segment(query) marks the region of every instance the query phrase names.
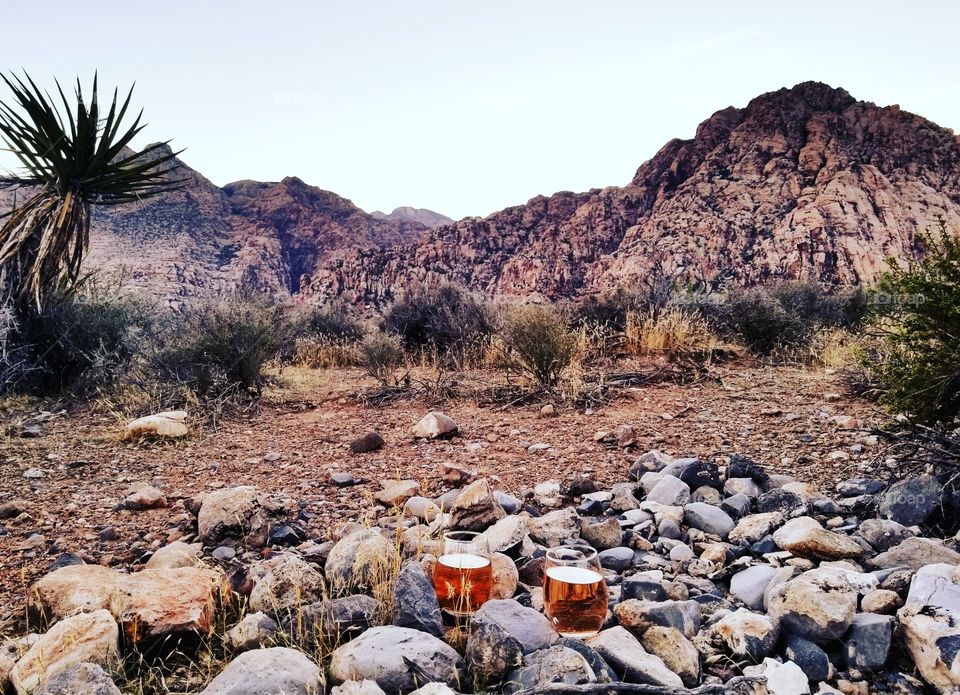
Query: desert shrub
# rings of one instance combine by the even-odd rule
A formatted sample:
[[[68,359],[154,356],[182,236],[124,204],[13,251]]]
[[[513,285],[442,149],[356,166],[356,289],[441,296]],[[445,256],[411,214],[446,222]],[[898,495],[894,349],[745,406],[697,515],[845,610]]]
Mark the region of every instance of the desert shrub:
[[[399,336],[376,331],[366,336],[359,346],[360,360],[361,364],[368,374],[384,384],[388,384],[395,369],[403,364],[404,358],[403,343]]]
[[[627,354],[637,355],[656,354],[672,359],[698,353],[708,353],[720,343],[706,321],[694,312],[678,307],[668,307],[657,313],[650,311],[646,313],[632,312],[628,314],[624,337],[624,349]]]
[[[358,344],[364,334],[363,324],[352,315],[351,308],[340,302],[314,307],[300,313],[295,322],[290,354],[285,356],[294,364],[319,369],[355,366],[359,363],[358,352]]]
[[[711,326],[725,337],[740,340],[750,351],[763,355],[794,350],[808,346],[819,328],[841,327],[848,328],[858,325],[862,321],[866,307],[866,296],[861,290],[841,291],[830,295],[817,284],[803,281],[790,281],[757,288],[733,290],[720,301],[713,297],[693,303]]]
[[[559,310],[551,306],[529,305],[516,308],[508,317],[501,334],[505,352],[512,363],[528,375],[542,388],[551,388],[557,385],[564,371],[572,362],[577,350],[577,337],[568,327],[568,321]]]
[[[407,294],[389,307],[381,323],[382,332],[399,335],[406,349],[413,351],[434,351],[441,357],[461,357],[466,352],[481,352],[495,331],[492,313],[483,302],[469,292],[455,285],[447,284],[434,289],[428,288]]]
[[[661,272],[653,272],[644,285],[630,289],[618,288],[610,294],[602,295],[588,295],[574,304],[571,316],[573,325],[604,326],[615,331],[622,331],[626,328],[629,314],[651,315],[655,317],[672,302],[675,294],[675,279]]]
[[[202,397],[235,389],[259,391],[264,379],[264,369],[267,363],[290,346],[292,328],[284,308],[260,296],[240,295],[209,305],[188,309],[187,313],[167,319],[162,344],[156,352],[154,360],[161,379],[173,383],[185,385]]]
[[[308,336],[299,336],[294,339],[290,363],[313,369],[328,369],[346,367],[360,366],[359,343],[355,341],[340,340]]]
[[[362,339],[364,332],[363,325],[352,314],[350,309],[344,304],[339,302],[313,308],[304,315],[297,330],[300,335],[335,341],[354,342]]]
[[[909,413],[920,421],[950,420],[960,414],[960,240],[947,231],[945,221],[940,219],[938,233],[927,232],[917,237],[924,253],[920,259],[901,266],[892,260],[888,262],[890,269],[881,279],[873,294],[873,325],[881,331],[884,344],[883,354],[873,368],[884,388],[881,400],[894,410]]]
[[[5,310],[3,315],[2,384],[2,390],[28,389],[36,395],[67,391],[76,396],[88,395],[114,379],[124,370],[138,351],[144,336],[153,327],[150,315],[144,308],[131,300],[104,296],[93,290],[82,293],[74,292],[48,294],[41,308],[21,311]]]

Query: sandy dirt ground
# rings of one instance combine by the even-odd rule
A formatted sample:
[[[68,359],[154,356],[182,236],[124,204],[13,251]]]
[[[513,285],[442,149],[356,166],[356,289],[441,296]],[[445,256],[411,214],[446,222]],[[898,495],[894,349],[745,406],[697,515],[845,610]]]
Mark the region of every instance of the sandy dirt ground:
[[[873,467],[877,446],[856,444],[885,417],[874,405],[845,394],[842,377],[829,371],[750,365],[714,367],[709,380],[690,385],[662,384],[624,389],[611,404],[586,412],[558,407],[556,416],[544,417],[537,406],[502,409],[479,406],[469,398],[435,404],[409,399],[381,407],[363,406],[350,395],[371,382],[357,371],[337,370],[312,372],[293,386],[270,394],[257,412],[228,418],[215,430],[203,427],[187,438],[171,443],[132,443],[121,440],[122,423],[84,407],[49,420],[38,438],[8,437],[0,441],[0,506],[17,507],[17,515],[0,520],[0,617],[11,626],[22,613],[29,584],[44,573],[61,553],[76,553],[89,562],[133,567],[153,550],[175,539],[190,540],[192,517],[184,510],[183,499],[223,486],[252,485],[286,500],[293,516],[299,513],[314,538],[324,538],[336,522],[360,517],[383,480],[416,479],[428,495],[446,490],[438,474],[443,461],[475,467],[499,488],[518,494],[542,481],[590,475],[602,486],[627,479],[628,466],[641,452],[656,448],[671,454],[715,458],[734,452],[750,456],[773,471],[791,474],[825,489]],[[461,435],[448,441],[415,441],[409,428],[434,407],[456,419]],[[135,512],[120,507],[131,485],[146,482],[162,490],[170,503],[166,508]],[[607,448],[594,435],[624,424],[635,426],[638,443],[629,449]],[[380,452],[352,455],[349,442],[370,430],[377,430],[387,442]],[[329,481],[331,472],[349,472],[365,481],[356,487],[336,488]],[[830,418],[837,415],[853,416],[860,427],[845,430]],[[540,443],[551,447],[541,453],[529,453],[527,447]]]

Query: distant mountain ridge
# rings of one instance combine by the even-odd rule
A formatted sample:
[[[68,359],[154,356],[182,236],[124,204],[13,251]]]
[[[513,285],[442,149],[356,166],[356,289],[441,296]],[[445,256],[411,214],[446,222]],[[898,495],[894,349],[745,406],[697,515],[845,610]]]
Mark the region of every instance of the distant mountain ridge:
[[[452,223],[454,220],[442,214],[427,209],[404,206],[395,208],[391,213],[384,213],[380,211],[375,211],[369,214],[376,219],[418,223],[431,229],[444,224]]]
[[[808,82],[755,97],[745,108],[722,108],[701,124],[692,140],[671,140],[639,168],[630,183],[580,193],[558,192],[489,215],[453,221],[433,211],[405,207],[368,214],[348,200],[291,176],[278,182],[239,181],[220,188],[181,162],[180,175],[189,180],[183,189],[130,206],[95,210],[87,269],[123,273],[126,288],[174,306],[244,288],[311,301],[341,298],[354,303],[385,304],[408,290],[451,281],[490,295],[568,297],[634,286],[653,272],[666,272],[683,279],[750,286],[778,278],[808,278],[828,284],[870,282],[883,270],[885,256],[907,257],[916,253],[915,234],[943,216],[951,228],[960,230],[960,140],[953,132],[894,106],[878,107],[822,83]],[[9,209],[15,192],[0,189],[0,209]]]
[[[407,241],[429,227],[413,220],[375,218],[339,195],[310,186],[294,176],[278,182],[237,181],[220,188],[178,159],[177,176],[188,180],[183,188],[136,204],[110,208],[94,208],[90,249],[84,268],[122,279],[125,290],[156,299],[163,304],[178,306],[194,299],[252,289],[279,296],[297,294],[303,279],[313,277],[321,266],[331,262],[340,254],[359,249],[370,250]],[[0,209],[11,208],[16,191],[0,189]]]
[[[960,142],[953,132],[894,106],[879,107],[821,83],[809,82],[755,97],[745,108],[726,107],[702,123],[691,140],[672,140],[640,168],[626,186],[540,196],[482,219],[473,217],[438,227],[399,246],[351,252],[320,269],[304,292],[321,299],[336,296],[360,303],[384,303],[408,289],[452,281],[490,295],[542,295],[554,298],[602,292],[638,284],[650,273],[662,271],[690,280],[750,285],[778,278],[806,278],[830,284],[870,283],[883,269],[885,256],[907,257],[915,253],[914,235],[942,215],[953,229],[960,229]]]

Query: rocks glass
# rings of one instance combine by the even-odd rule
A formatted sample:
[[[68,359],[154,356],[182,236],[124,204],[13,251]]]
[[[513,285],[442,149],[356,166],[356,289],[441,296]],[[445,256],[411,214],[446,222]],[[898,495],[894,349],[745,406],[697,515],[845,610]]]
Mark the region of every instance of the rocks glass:
[[[543,590],[544,594],[544,612],[554,627],[562,636],[582,638],[591,637],[599,632],[606,618],[608,603],[608,590],[602,574],[596,550],[587,545],[570,545],[549,549],[546,553]]]
[[[441,608],[450,615],[458,617],[471,615],[489,598],[493,582],[491,558],[487,538],[478,533],[463,531],[447,531],[443,537],[441,552],[435,565],[433,578],[434,586]]]

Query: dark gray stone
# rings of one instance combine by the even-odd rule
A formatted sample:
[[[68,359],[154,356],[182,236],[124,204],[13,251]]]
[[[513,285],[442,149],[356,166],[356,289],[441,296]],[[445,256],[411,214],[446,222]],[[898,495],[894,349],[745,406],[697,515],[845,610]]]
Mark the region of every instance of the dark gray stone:
[[[889,655],[894,627],[894,617],[870,613],[863,613],[856,615],[845,638],[845,647],[844,654],[848,668],[869,672],[877,671],[883,668]]]
[[[775,488],[760,495],[757,499],[757,508],[759,512],[780,512],[787,519],[805,515],[809,512],[807,501],[796,494],[781,488]]]
[[[521,509],[523,505],[521,501],[514,496],[502,491],[494,491],[494,497],[508,515],[517,514]]]
[[[523,663],[524,649],[521,642],[498,623],[488,619],[484,616],[475,614],[471,622],[470,630],[465,650],[465,658],[471,674],[478,679],[483,687],[489,688],[503,681],[508,673]]]
[[[662,601],[666,600],[666,593],[662,583],[659,581],[649,577],[634,575],[624,579],[621,585],[621,600],[636,599],[655,601]]]
[[[859,535],[877,552],[884,552],[915,535],[901,524],[889,519],[869,519],[862,522],[858,528]]]
[[[830,674],[831,668],[829,658],[825,651],[813,642],[793,634],[787,634],[784,640],[785,648],[784,654],[786,658],[798,665],[810,681],[819,682],[827,680]]]
[[[940,503],[943,488],[937,479],[929,475],[910,477],[893,484],[881,497],[878,507],[878,512],[880,516],[896,521],[906,526],[910,526],[924,523]]]
[[[405,562],[397,577],[394,591],[395,613],[394,625],[417,629],[442,638],[444,634],[443,620],[439,603],[432,582],[419,562],[411,559]]]
[[[721,503],[721,509],[734,518],[740,518],[749,514],[752,504],[752,500],[749,496],[739,493],[727,498]]]
[[[370,596],[358,594],[329,600],[318,601],[300,610],[298,614],[285,616],[281,624],[283,632],[298,644],[313,645],[319,640],[337,639],[345,641],[379,624],[381,609],[378,601]]]
[[[616,674],[599,653],[580,639],[567,637],[563,637],[556,644],[556,646],[563,646],[574,650],[583,656],[592,669],[599,683],[610,683],[615,682],[619,679]]]
[[[371,431],[359,438],[354,440],[350,445],[351,452],[355,454],[369,453],[382,449],[385,443],[383,437],[375,431]]]
[[[679,476],[680,480],[686,483],[691,490],[706,486],[720,490],[722,486],[717,465],[711,462],[698,460],[683,469]]]
[[[748,457],[738,454],[734,454],[730,456],[727,468],[727,478],[751,478],[762,487],[766,486],[769,482],[769,476],[761,466]]]
[[[598,558],[602,567],[618,572],[622,572],[627,569],[632,565],[634,557],[634,550],[621,546],[602,551],[598,554]]]
[[[498,625],[521,644],[526,654],[549,646],[556,642],[560,637],[547,618],[537,611],[526,607],[511,599],[491,600],[483,604],[473,617],[474,625],[479,621],[488,621]]]

